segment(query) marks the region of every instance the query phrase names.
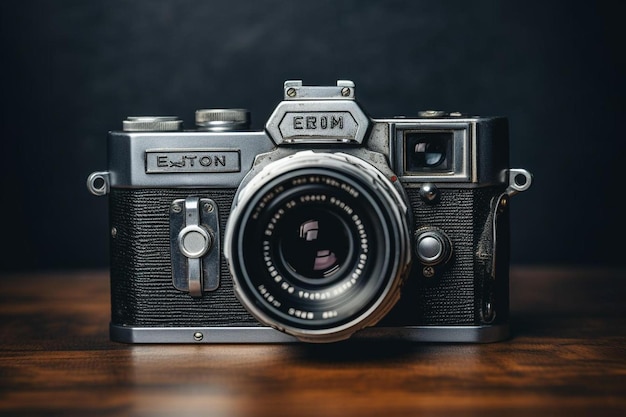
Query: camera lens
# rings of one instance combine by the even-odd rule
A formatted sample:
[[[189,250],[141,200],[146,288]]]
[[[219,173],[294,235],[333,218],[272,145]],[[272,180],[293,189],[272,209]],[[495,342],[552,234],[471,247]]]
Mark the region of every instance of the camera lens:
[[[398,191],[375,167],[352,155],[301,152],[269,164],[239,190],[226,227],[224,251],[228,260],[238,298],[251,314],[264,323],[307,341],[324,342],[347,338],[356,330],[374,324],[386,314],[399,297],[399,288],[406,275],[410,261],[410,247],[406,204]]]
[[[407,132],[405,138],[405,168],[409,172],[445,171],[450,169],[449,164],[451,149],[453,138],[452,133],[434,132]]]

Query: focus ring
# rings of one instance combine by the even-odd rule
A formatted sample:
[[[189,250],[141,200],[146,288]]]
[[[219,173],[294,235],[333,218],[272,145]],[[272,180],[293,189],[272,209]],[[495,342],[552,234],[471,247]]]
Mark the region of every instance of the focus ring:
[[[277,160],[252,173],[250,178],[238,191],[226,228],[224,253],[229,262],[237,296],[250,313],[263,323],[286,332],[304,341],[323,342],[345,339],[359,329],[375,324],[391,309],[399,297],[399,290],[408,272],[411,257],[407,203],[391,182],[376,168],[358,157],[346,154],[303,151]],[[299,191],[303,185],[322,177],[326,185],[321,189],[336,190],[337,195],[320,192],[331,198],[343,199],[337,209],[352,213],[356,223],[368,212],[368,231],[358,245],[371,243],[377,246],[369,248],[370,259],[365,256],[362,267],[364,276],[351,283],[349,278],[339,283],[352,292],[343,300],[357,303],[352,313],[341,316],[342,307],[322,311],[324,306],[331,306],[340,298],[324,299],[324,291],[312,292],[316,300],[309,305],[313,311],[299,310],[299,306],[307,306],[305,294],[285,295],[291,283],[281,277],[271,263],[271,248],[274,244],[270,237],[259,243],[247,242],[256,236],[271,235],[290,203],[287,190]],[[269,248],[261,257],[258,249],[249,249],[261,246]],[[378,238],[372,240],[366,234],[377,233]],[[261,227],[253,223],[262,217]],[[331,206],[320,205],[332,211]],[[251,233],[246,227],[254,227]],[[271,225],[274,216],[276,225]],[[337,313],[341,317],[331,317]]]

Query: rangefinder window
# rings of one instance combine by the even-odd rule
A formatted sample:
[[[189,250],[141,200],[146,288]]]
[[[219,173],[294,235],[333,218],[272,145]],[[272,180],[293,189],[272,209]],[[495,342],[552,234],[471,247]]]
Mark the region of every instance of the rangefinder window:
[[[471,181],[472,131],[470,124],[465,121],[430,120],[417,123],[411,123],[405,120],[394,125],[391,134],[395,141],[395,165],[401,174],[400,179],[407,185],[433,181],[450,183]]]
[[[453,132],[441,132],[409,131],[405,133],[404,148],[405,161],[404,165],[406,174],[414,174],[428,172],[448,172],[453,170],[453,155],[452,153],[454,136]]]

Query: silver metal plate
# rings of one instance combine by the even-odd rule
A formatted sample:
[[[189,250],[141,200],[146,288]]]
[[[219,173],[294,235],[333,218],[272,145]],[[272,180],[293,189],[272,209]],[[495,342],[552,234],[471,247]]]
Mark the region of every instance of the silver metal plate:
[[[185,173],[238,172],[241,170],[240,156],[240,150],[216,150],[210,149],[202,150],[180,149],[163,149],[159,150],[146,150],[146,173],[150,174],[167,173]]]
[[[300,342],[295,338],[269,327],[130,327],[110,324],[110,336],[113,341],[128,343],[156,343],[160,344],[179,343],[203,343],[214,344],[247,343],[254,344],[295,343]],[[510,336],[510,330],[508,325],[487,325],[485,326],[420,326],[398,327],[371,327],[358,332],[350,339],[361,340],[397,340],[411,342],[451,343],[490,343],[504,340]]]
[[[368,117],[354,100],[302,100],[300,101],[284,101],[279,104],[269,119],[266,125],[266,130],[276,144],[289,143],[335,143],[339,142],[360,144],[364,141],[370,122]]]
[[[185,199],[178,199],[173,201],[170,207],[170,245],[172,268],[172,283],[177,290],[187,292],[194,297],[201,297],[204,292],[216,290],[219,286],[220,274],[220,259],[221,247],[220,242],[218,208],[215,202],[211,199],[192,196]],[[207,234],[207,240],[210,245],[204,252],[197,248],[198,243],[192,243],[192,249],[198,253],[191,253],[189,249],[184,247],[184,239],[190,234],[184,232],[203,232]]]

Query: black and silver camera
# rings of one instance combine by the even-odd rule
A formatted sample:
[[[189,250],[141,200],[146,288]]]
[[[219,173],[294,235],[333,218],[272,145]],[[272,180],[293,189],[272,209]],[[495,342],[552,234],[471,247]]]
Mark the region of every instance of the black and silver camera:
[[[500,117],[480,117],[434,111],[419,112],[419,116],[370,119],[354,99],[354,83],[342,80],[334,86],[304,86],[301,81],[285,81],[283,98],[261,131],[249,131],[249,113],[242,109],[197,110],[195,130],[182,130],[182,122],[174,117],[131,117],[123,122],[123,130],[110,132],[108,140],[109,170],[90,174],[86,185],[94,195],[109,195],[111,259],[112,340],[135,343],[205,342],[210,343],[330,342],[348,338],[398,338],[417,341],[458,342],[487,342],[505,339],[509,333],[509,231],[508,198],[532,185],[529,171],[509,168],[507,119]]]

